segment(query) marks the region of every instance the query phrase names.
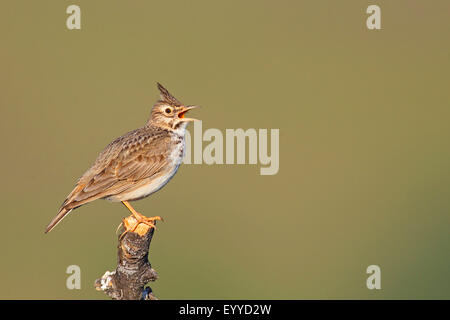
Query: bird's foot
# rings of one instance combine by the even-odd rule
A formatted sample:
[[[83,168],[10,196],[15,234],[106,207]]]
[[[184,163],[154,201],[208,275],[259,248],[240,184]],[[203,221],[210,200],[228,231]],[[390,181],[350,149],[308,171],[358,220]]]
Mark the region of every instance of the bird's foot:
[[[128,231],[134,232],[136,229],[140,224],[144,224],[150,227],[150,228],[154,228],[156,231],[156,227],[155,225],[156,221],[163,221],[163,220],[160,216],[150,217],[149,218],[142,215],[138,216],[133,215],[133,216],[136,220],[136,223],[130,228],[132,229]]]
[[[160,216],[150,217],[146,217],[140,214],[133,214],[128,217],[123,219],[122,224],[125,230],[120,237],[121,238],[128,232],[133,232],[138,233],[141,237],[148,232],[152,228],[156,229],[156,221],[164,221]]]

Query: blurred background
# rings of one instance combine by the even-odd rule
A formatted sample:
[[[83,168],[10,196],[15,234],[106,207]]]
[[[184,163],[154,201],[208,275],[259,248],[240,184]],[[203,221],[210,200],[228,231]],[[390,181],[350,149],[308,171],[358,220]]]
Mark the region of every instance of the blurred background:
[[[2,182],[0,186],[2,230],[1,281],[0,299],[108,299],[93,287],[94,280],[116,267],[116,228],[128,211],[121,205],[99,200],[75,210],[47,236],[42,232],[76,182],[100,152],[113,139],[144,124],[157,97],[156,80],[162,83],[182,102],[203,106],[191,116],[202,119],[204,128],[280,128],[280,167],[278,175],[260,176],[259,165],[183,165],[173,180],[160,192],[133,204],[143,215],[163,215],[151,245],[150,261],[161,277],[151,285],[157,297],[167,299],[450,299],[450,219],[449,112],[450,30],[450,1],[171,1],[2,1],[0,17],[0,60],[1,154]],[[366,9],[371,3],[381,6],[381,30],[366,29]],[[66,8],[73,3],[81,7],[81,30],[66,29]],[[366,268],[372,264],[381,266],[381,290],[366,289]],[[66,289],[66,268],[73,264],[81,267],[81,290]]]

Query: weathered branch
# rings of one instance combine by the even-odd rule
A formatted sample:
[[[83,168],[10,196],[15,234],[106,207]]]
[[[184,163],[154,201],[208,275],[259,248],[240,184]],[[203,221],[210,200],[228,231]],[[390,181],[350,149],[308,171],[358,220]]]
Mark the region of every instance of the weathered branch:
[[[126,232],[119,236],[118,242],[118,263],[116,269],[112,272],[106,271],[103,276],[95,281],[95,288],[100,291],[103,291],[114,300],[153,300],[157,299],[152,293],[151,287],[144,287],[150,281],[155,281],[158,277],[156,271],[152,268],[148,258],[149,248],[153,235],[155,229],[141,223],[136,227],[134,231],[131,231],[137,222],[133,216],[129,216],[122,221]]]

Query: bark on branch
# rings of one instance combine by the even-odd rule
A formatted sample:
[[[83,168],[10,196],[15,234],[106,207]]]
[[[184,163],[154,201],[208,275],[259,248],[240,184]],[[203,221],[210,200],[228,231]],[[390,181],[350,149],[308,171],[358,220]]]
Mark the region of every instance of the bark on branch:
[[[123,225],[125,229],[124,233],[118,237],[118,261],[116,269],[112,272],[108,271],[100,278],[95,281],[95,288],[99,291],[103,291],[114,300],[153,300],[157,299],[153,294],[150,287],[145,287],[148,282],[157,280],[158,276],[148,260],[149,248],[153,235],[155,229],[141,223],[131,232],[138,221],[131,215],[123,220]]]

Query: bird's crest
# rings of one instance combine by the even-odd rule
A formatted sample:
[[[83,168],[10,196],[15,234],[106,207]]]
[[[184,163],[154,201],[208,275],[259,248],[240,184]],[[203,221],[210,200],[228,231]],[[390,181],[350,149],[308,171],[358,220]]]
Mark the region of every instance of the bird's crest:
[[[169,105],[173,105],[177,106],[181,105],[181,102],[176,99],[173,95],[169,93],[170,92],[159,83],[157,83],[157,86],[160,92],[160,102],[165,102],[171,104]]]

